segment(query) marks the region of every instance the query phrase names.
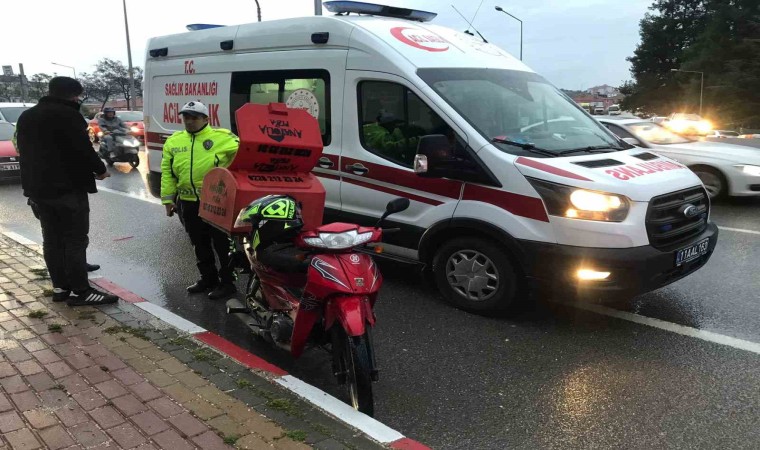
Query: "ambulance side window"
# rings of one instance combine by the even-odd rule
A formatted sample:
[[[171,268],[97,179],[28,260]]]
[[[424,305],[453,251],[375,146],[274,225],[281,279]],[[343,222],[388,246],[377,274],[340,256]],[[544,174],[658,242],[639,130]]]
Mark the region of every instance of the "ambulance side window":
[[[288,106],[305,109],[318,120],[324,145],[329,145],[331,138],[330,107],[330,82],[329,73],[325,70],[290,70],[286,71],[277,71],[237,72],[233,73],[230,100],[231,119],[233,132],[237,133],[236,120],[234,112],[246,103],[267,104],[274,102],[287,104]]]
[[[412,167],[417,148],[417,144],[421,136],[436,134],[446,135],[454,145],[461,148],[461,139],[457,139],[456,133],[431,109],[415,94],[405,87],[396,83],[376,81],[365,81],[360,83],[358,88],[359,106],[360,136],[363,147],[371,152],[402,166]],[[458,153],[464,150],[460,148]]]

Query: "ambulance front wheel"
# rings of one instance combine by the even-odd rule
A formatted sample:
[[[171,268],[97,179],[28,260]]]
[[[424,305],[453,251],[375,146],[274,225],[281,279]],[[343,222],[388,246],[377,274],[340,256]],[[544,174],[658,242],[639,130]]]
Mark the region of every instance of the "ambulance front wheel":
[[[432,270],[437,287],[447,301],[459,308],[476,313],[495,311],[507,311],[513,308],[517,302],[518,290],[518,276],[510,259],[502,248],[491,241],[470,237],[451,239],[443,244],[433,258]]]

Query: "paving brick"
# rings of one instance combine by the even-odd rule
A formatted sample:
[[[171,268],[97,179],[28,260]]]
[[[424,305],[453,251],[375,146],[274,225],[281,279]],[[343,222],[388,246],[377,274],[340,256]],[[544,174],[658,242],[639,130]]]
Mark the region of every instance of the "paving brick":
[[[0,393],[0,412],[4,412],[14,408],[9,398],[6,395],[1,392]]]
[[[72,397],[85,411],[89,411],[106,405],[106,399],[93,389],[89,389],[79,393],[73,394]]]
[[[132,391],[134,395],[138,397],[141,400],[145,402],[161,397],[162,393],[152,385],[148,381],[129,386],[128,389]]]
[[[193,438],[192,437],[192,441],[196,443],[201,449],[206,450],[228,450],[232,448],[224,443],[222,439],[218,435],[211,431],[207,432]]]
[[[58,384],[45,372],[25,377],[27,383],[31,385],[32,389],[39,392],[49,389]]]
[[[17,331],[18,330],[23,329],[25,328],[25,324],[15,319],[10,320],[6,321],[0,323],[0,327],[9,332]]]
[[[18,374],[14,367],[10,362],[0,362],[0,378],[4,378]]]
[[[108,372],[104,371],[98,366],[92,366],[79,371],[80,374],[85,377],[90,383],[95,384],[101,383],[113,379],[112,375]]]
[[[182,404],[189,402],[198,398],[198,396],[191,390],[185,386],[180,383],[178,383],[162,388],[168,395],[177,401]]]
[[[268,450],[272,448],[269,444],[265,442],[262,438],[254,434],[249,434],[238,439],[235,444],[235,448],[242,450]]]
[[[210,420],[207,424],[212,428],[220,432],[225,436],[241,436],[249,431],[241,425],[241,424],[233,420],[226,414]]]
[[[22,377],[18,375],[13,376],[4,378],[0,380],[0,384],[5,390],[5,392],[10,394],[17,393],[25,391],[29,389]]]
[[[145,374],[145,378],[157,386],[161,387],[165,387],[170,385],[176,383],[177,379],[162,370],[155,370]]]
[[[117,380],[111,380],[96,384],[95,387],[98,390],[108,399],[112,399],[123,396],[129,393]]]
[[[133,369],[140,373],[147,373],[156,370],[157,366],[154,362],[147,358],[140,356],[136,358],[128,359],[127,362]]]
[[[46,342],[49,345],[58,345],[70,342],[69,341],[69,338],[65,336],[60,333],[47,333],[40,336],[42,340]]]
[[[72,427],[69,431],[76,441],[84,447],[90,447],[108,442],[110,438],[93,423],[89,422],[78,426]]]
[[[133,348],[129,346],[124,345],[124,346],[113,348],[112,351],[115,355],[128,360],[140,357],[140,354]]]
[[[229,375],[225,373],[221,373],[209,377],[209,381],[217,388],[222,391],[230,391],[238,388],[237,384],[233,378]]]
[[[44,372],[43,369],[35,360],[29,360],[27,361],[21,362],[16,365],[17,370],[24,376],[28,376]]]
[[[34,333],[27,329],[21,329],[12,333],[11,336],[18,341],[26,341],[31,339],[35,337]],[[25,319],[19,319],[23,324]],[[27,349],[29,351],[33,351],[28,349]]]
[[[112,401],[115,407],[127,416],[131,416],[138,413],[145,411],[147,408],[143,403],[134,396],[130,394],[124,396],[113,399]]]
[[[188,387],[192,389],[208,385],[209,383],[208,381],[193,372],[188,370],[188,371],[178,373],[172,376]]]
[[[4,433],[8,433],[22,428],[25,426],[23,421],[19,415],[14,411],[10,411],[0,414],[0,432]]]
[[[56,409],[64,407],[73,405],[73,401],[64,390],[53,388],[39,393],[40,398],[43,406],[52,409]]]
[[[90,421],[85,411],[81,407],[74,405],[69,405],[61,408],[55,411],[56,415],[66,427],[70,427],[83,423]]]
[[[311,447],[304,443],[294,441],[288,438],[284,438],[274,441],[274,447],[279,450],[307,450],[311,448]]]
[[[34,450],[42,447],[40,443],[31,431],[27,429],[22,429],[8,434],[4,437],[9,441],[11,449],[24,450]]]
[[[255,406],[263,404],[267,402],[266,398],[260,396],[253,391],[249,389],[238,389],[228,393],[233,397],[239,400],[245,404],[251,406]]]
[[[16,407],[17,411],[23,412],[31,410],[36,408],[40,405],[40,401],[33,391],[26,391],[21,393],[15,394],[11,394],[11,398]]]
[[[99,408],[89,412],[93,419],[104,429],[108,429],[125,422],[124,416],[111,406],[104,406],[106,407]]]
[[[53,362],[55,363],[46,364],[46,368],[55,379],[63,378],[70,375],[74,373],[71,367],[63,361]]]
[[[171,374],[177,374],[188,370],[187,366],[179,360],[172,357],[170,358],[158,361],[157,365],[168,373]]]
[[[164,431],[169,429],[169,425],[152,411],[147,411],[136,415],[135,415],[130,418],[142,432],[150,436]]]
[[[123,448],[128,449],[136,447],[146,442],[146,438],[140,434],[138,430],[130,424],[126,423],[107,430],[107,432],[114,440],[117,444]]]
[[[81,392],[85,390],[89,389],[89,386],[83,377],[77,373],[57,380],[63,386],[69,394],[73,394]]]
[[[209,385],[193,389],[197,394],[207,401],[217,406],[222,406],[230,401],[230,397],[224,393],[214,386]]]
[[[180,431],[189,437],[195,436],[205,432],[209,429],[207,426],[189,413],[183,413],[169,419],[169,422],[173,425]]]
[[[282,428],[273,422],[258,414],[254,414],[253,417],[249,418],[243,425],[250,431],[260,436],[269,441],[271,441],[281,436],[284,432]]]
[[[188,363],[194,360],[192,353],[191,352],[184,348],[179,350],[171,352],[170,353],[176,358],[180,361],[184,363]]]
[[[97,365],[107,367],[111,371],[122,369],[127,367],[125,363],[119,358],[113,355],[97,357],[94,359]]]
[[[127,338],[126,342],[139,350],[140,349],[145,349],[154,346],[151,342],[140,338],[134,337],[131,337]]]
[[[65,343],[63,344],[56,345],[52,347],[55,351],[55,352],[64,357],[72,354],[81,350],[78,349],[70,343]]]
[[[46,429],[39,432],[40,436],[45,443],[47,448],[54,450],[62,449],[74,445],[74,441],[61,426],[55,426]]]
[[[180,450],[193,450],[195,446],[183,438],[175,431],[170,429],[151,438],[163,449]]]
[[[32,352],[32,354],[41,364],[46,365],[52,363],[61,361],[61,358],[54,352],[48,348],[44,348],[44,349]]]
[[[23,414],[28,422],[31,424],[34,429],[40,430],[54,425],[58,423],[57,418],[51,413],[41,408],[24,412]]]
[[[32,355],[23,348],[13,348],[15,349],[5,350],[4,354],[6,359],[9,361],[17,363],[19,362],[28,360],[32,358]]]
[[[183,405],[190,410],[196,415],[203,420],[209,420],[213,418],[217,417],[223,414],[223,411],[218,408],[210,403],[202,399],[196,399]]]
[[[84,352],[75,352],[66,357],[66,362],[75,369],[79,370],[95,365],[101,365],[95,363],[92,358],[84,354]]]
[[[127,386],[138,383],[144,381],[144,377],[136,372],[130,368],[127,367],[122,369],[116,370],[110,373],[123,384]]]
[[[164,396],[157,399],[148,402],[148,406],[155,410],[160,416],[164,418],[168,418],[179,414],[185,411],[184,409],[171,400],[169,397]]]
[[[96,341],[94,341],[88,337],[83,335],[77,336],[72,336],[69,340],[72,344],[78,347],[89,347],[94,345]],[[88,350],[89,355],[93,354]]]
[[[334,439],[330,438],[318,442],[314,444],[314,448],[318,450],[348,450],[348,447],[347,447]]]

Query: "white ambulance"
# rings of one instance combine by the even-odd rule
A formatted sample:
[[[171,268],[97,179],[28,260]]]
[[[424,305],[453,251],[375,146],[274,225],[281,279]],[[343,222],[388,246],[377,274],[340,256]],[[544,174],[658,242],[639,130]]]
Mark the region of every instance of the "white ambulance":
[[[430,24],[433,13],[352,2],[325,2],[333,16],[317,16],[212,28],[149,39],[145,68],[145,122],[150,171],[159,172],[164,140],[182,126],[178,110],[184,102],[198,99],[210,106],[210,124],[236,130],[234,112],[245,103],[280,102],[308,110],[320,122],[325,148],[317,172],[327,191],[326,219],[374,225],[391,198],[409,197],[412,207],[392,219],[401,232],[387,236],[386,252],[429,265],[442,295],[456,306],[473,311],[505,310],[513,306],[532,288],[551,288],[567,295],[631,296],[662,287],[699,269],[711,257],[719,232],[710,219],[710,202],[700,181],[686,166],[620,141],[554,86],[503,50],[467,34]]]

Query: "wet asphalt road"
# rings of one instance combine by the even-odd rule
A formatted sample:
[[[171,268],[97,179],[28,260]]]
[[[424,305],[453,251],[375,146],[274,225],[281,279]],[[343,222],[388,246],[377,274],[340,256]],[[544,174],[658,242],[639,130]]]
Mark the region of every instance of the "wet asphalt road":
[[[377,310],[379,322],[375,335],[382,380],[376,384],[376,417],[390,426],[433,447],[449,449],[494,448],[757,448],[760,441],[760,355],[544,300],[514,318],[486,318],[449,308],[423,280],[415,266],[381,263],[385,281]],[[252,338],[238,319],[226,316],[224,304],[185,294],[184,287],[196,280],[196,271],[190,245],[177,218],[165,218],[162,206],[106,191],[91,197],[91,243],[88,260],[104,265],[100,274],[285,368],[288,372],[338,396],[343,395],[330,376],[327,354],[314,350],[298,361]],[[658,291],[610,305],[616,309],[745,340],[760,344],[760,278],[758,274],[760,235],[722,229],[718,248],[709,263],[696,274]],[[39,228],[16,184],[0,186],[0,227],[41,242]],[[714,205],[712,218],[719,226],[760,232],[760,200],[739,199]],[[102,186],[150,199],[150,180],[142,171],[115,172]]]

